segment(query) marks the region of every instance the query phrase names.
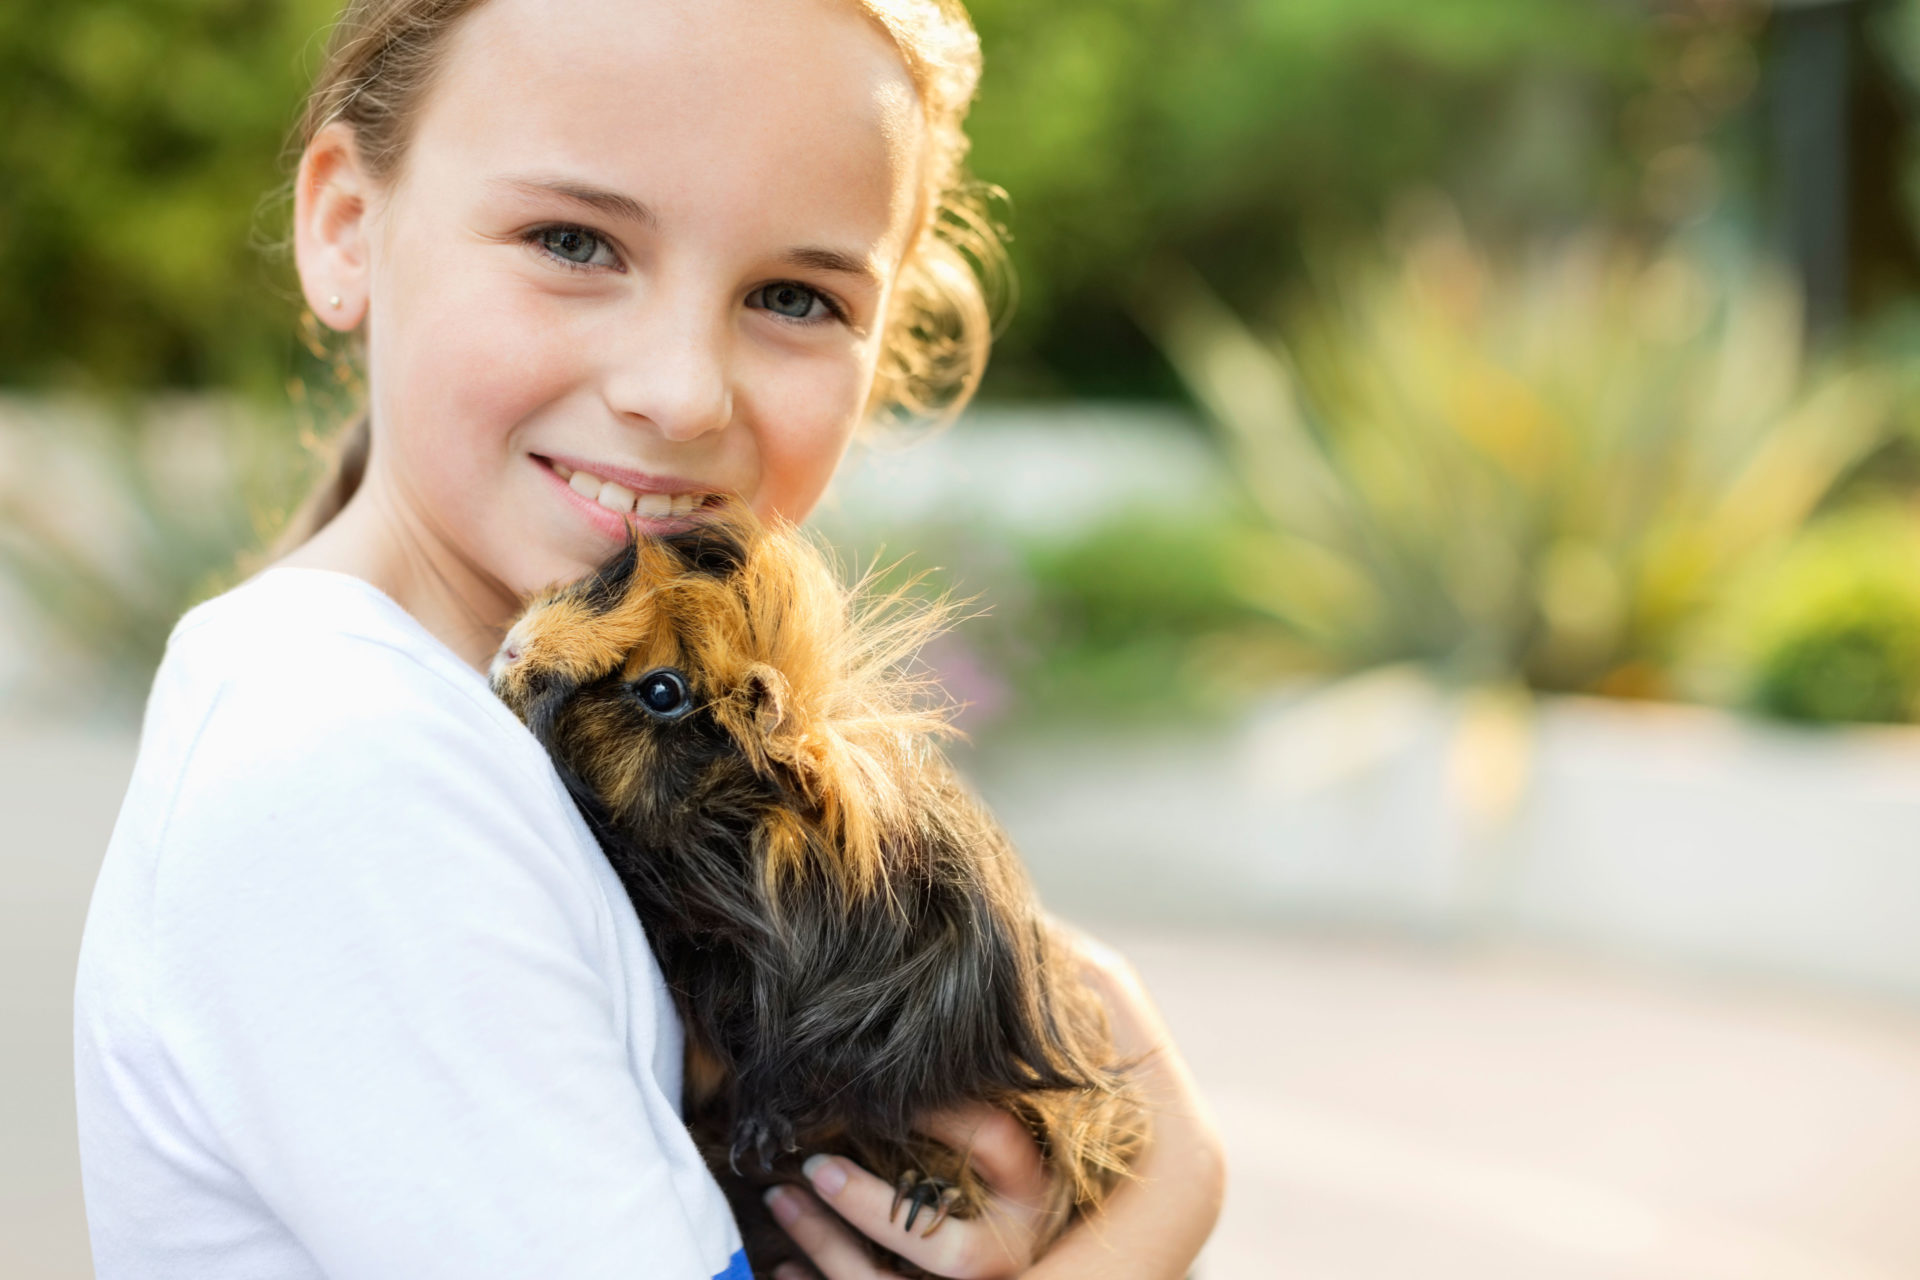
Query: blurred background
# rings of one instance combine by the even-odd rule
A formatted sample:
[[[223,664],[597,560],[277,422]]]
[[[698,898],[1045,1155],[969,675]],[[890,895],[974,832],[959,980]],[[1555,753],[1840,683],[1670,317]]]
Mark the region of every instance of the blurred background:
[[[978,405],[944,434],[877,438],[852,458],[816,521],[852,566],[904,556],[983,608],[929,656],[965,710],[964,763],[1020,842],[1050,903],[1118,942],[1144,971],[1219,1113],[1234,1169],[1228,1208],[1201,1277],[1651,1277],[1875,1280],[1920,1268],[1920,519],[1920,0],[975,0],[989,70],[972,125],[977,175],[1000,187],[1019,289]],[[0,9],[0,939],[6,954],[0,1273],[57,1280],[89,1274],[72,1127],[69,995],[85,904],[131,763],[145,685],[179,611],[238,579],[312,476],[315,450],[355,401],[355,375],[302,319],[285,253],[284,143],[332,10],[329,0],[95,0]]]

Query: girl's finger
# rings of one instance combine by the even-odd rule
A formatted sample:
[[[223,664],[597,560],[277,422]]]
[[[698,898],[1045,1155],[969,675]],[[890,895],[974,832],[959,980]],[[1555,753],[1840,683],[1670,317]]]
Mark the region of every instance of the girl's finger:
[[[770,1189],[766,1196],[766,1202],[775,1219],[827,1280],[882,1280],[889,1275],[874,1267],[863,1245],[835,1216],[803,1189],[782,1185]]]
[[[1036,1210],[1047,1201],[1048,1178],[1040,1149],[1026,1126],[1006,1110],[980,1103],[928,1115],[922,1125],[924,1132],[964,1155],[999,1196]]]
[[[994,1280],[1019,1274],[1029,1264],[1037,1232],[1031,1215],[1012,1206],[996,1206],[1000,1212],[973,1219],[946,1218],[928,1235],[932,1214],[923,1209],[908,1229],[905,1206],[896,1207],[895,1187],[842,1157],[820,1155],[810,1158],[803,1167],[819,1197],[853,1228],[926,1271],[955,1280]],[[829,1272],[827,1280],[840,1280],[839,1276]]]

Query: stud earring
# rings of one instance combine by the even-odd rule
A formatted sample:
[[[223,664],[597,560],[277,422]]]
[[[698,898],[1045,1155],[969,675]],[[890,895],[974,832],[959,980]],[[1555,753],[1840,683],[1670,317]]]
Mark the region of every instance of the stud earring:
[[[342,301],[339,295],[331,295],[328,300],[330,308],[337,309],[342,305]]]

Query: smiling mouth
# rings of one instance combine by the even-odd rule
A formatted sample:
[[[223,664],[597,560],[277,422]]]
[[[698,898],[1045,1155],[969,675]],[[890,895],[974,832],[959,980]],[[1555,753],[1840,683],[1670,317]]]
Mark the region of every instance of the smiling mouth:
[[[637,492],[614,481],[604,480],[588,471],[571,467],[552,459],[541,460],[577,493],[616,514],[652,518],[685,516],[719,504],[722,495],[708,491],[691,491],[683,493]]]

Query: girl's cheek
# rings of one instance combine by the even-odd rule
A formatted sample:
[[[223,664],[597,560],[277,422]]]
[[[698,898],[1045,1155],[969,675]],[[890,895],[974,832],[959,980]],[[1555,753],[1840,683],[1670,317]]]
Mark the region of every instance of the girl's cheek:
[[[818,501],[830,481],[854,433],[872,375],[870,361],[828,361],[794,371],[789,384],[773,402],[786,410],[764,415],[757,436],[761,480],[752,504],[762,516],[777,514],[796,520],[803,519]]]
[[[370,332],[371,380],[381,397],[389,469],[424,518],[475,562],[520,592],[578,572],[596,561],[603,548],[548,494],[545,482],[518,449],[523,427],[590,382],[591,339],[577,310],[570,311],[536,289],[515,264],[498,259],[513,249],[488,245],[442,250],[421,244],[413,254],[396,253],[385,316],[376,316]]]
[[[410,413],[426,413],[444,429],[462,428],[470,447],[500,446],[516,424],[562,393],[581,376],[582,348],[565,312],[552,306],[511,272],[489,263],[476,269],[450,263],[441,278],[447,285],[423,300],[422,311],[399,331],[417,336],[408,360]]]

